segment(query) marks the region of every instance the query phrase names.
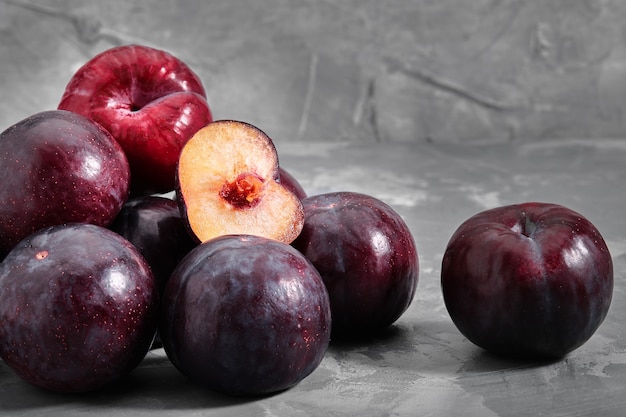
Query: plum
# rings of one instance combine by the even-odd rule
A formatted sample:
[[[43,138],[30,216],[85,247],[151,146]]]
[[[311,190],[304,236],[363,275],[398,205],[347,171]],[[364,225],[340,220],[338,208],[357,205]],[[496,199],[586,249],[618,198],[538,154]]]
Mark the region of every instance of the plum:
[[[58,106],[59,109],[73,111],[94,120],[110,132],[124,150],[128,158],[132,173],[132,195],[146,195],[168,192],[174,190],[176,165],[183,145],[196,131],[212,120],[211,110],[207,102],[205,90],[199,77],[188,65],[168,52],[143,45],[122,45],[107,49],[93,57],[77,70],[68,83]]]
[[[159,330],[166,353],[174,365],[192,380],[219,392],[237,396],[263,395],[286,389],[298,383],[317,368],[324,356],[329,343],[331,320],[328,294],[318,272],[304,256],[288,244],[258,236],[244,235],[224,235],[210,240],[194,248],[181,262],[168,281],[163,296]]]
[[[310,196],[302,200],[305,216],[303,230],[292,245],[306,256],[318,270],[329,292],[333,322],[333,337],[365,336],[388,327],[400,317],[412,302],[418,282],[419,262],[415,241],[407,225],[398,213],[381,200],[365,194],[353,192],[332,192]]]
[[[4,256],[18,242],[30,234],[44,227],[71,222],[82,222],[105,226],[111,223],[129,196],[130,169],[124,151],[108,132],[95,123],[84,117],[67,111],[53,110],[35,114],[13,125],[0,134],[0,177],[4,178],[0,192],[0,256]]]
[[[135,245],[151,267],[160,289],[163,289],[167,280],[179,262],[197,243],[189,234],[181,216],[177,202],[169,198],[155,195],[133,197],[127,202],[109,228],[118,233]]]
[[[450,238],[443,257],[441,271],[441,287],[445,305],[454,324],[468,340],[492,353],[508,357],[549,360],[559,359],[581,346],[595,333],[607,315],[611,304],[614,282],[612,256],[600,232],[588,219],[572,209],[553,203],[533,201],[493,208],[475,214],[463,222]]]
[[[145,356],[155,335],[158,317],[158,288],[147,262],[130,242],[107,228],[83,223],[72,223],[44,228],[29,236],[15,246],[0,265],[0,357],[24,380],[40,388],[56,392],[73,393],[95,390],[112,382],[132,371]]]

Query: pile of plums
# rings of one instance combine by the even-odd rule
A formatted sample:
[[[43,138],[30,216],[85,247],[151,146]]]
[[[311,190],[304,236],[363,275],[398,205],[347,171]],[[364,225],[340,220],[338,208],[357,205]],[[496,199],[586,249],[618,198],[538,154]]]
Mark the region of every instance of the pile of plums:
[[[292,387],[318,368],[332,339],[368,336],[395,323],[412,303],[418,283],[419,263],[415,240],[403,219],[389,205],[369,195],[348,191],[308,195],[296,179],[280,165],[274,143],[260,128],[239,120],[214,120],[200,79],[188,66],[168,52],[140,45],[127,45],[106,50],[83,65],[69,81],[57,109],[39,112],[7,128],[0,136],[0,259],[0,358],[23,379],[40,388],[60,392],[81,392],[99,389],[132,371],[152,348],[162,346],[173,365],[192,380],[214,390],[233,395],[263,395]],[[441,276],[444,299],[453,322],[468,339],[484,348],[504,355],[561,357],[589,339],[607,314],[614,285],[610,253],[596,228],[582,216],[566,208],[543,202],[493,209],[467,220],[452,237],[444,256]]]

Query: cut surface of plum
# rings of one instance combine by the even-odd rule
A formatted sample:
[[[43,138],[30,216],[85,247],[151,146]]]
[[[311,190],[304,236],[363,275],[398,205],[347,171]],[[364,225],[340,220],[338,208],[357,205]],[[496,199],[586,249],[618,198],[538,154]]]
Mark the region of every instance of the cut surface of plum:
[[[257,127],[241,121],[221,120],[209,124],[197,132],[187,143],[181,152],[177,173],[177,196],[182,214],[192,234],[201,242],[226,234],[248,234],[261,236],[289,243],[297,237],[303,227],[304,215],[300,199],[289,189],[277,181],[279,168],[277,151],[271,139]]]

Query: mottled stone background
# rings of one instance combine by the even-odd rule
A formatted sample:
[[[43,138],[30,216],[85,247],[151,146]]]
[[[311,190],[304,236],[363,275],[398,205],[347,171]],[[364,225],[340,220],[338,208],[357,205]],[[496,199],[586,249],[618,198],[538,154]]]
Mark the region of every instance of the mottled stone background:
[[[0,0],[0,130],[37,111],[55,107],[67,81],[75,70],[96,53],[116,44],[136,42],[166,49],[188,62],[204,80],[216,118],[237,118],[256,124],[278,141],[502,142],[520,140],[571,138],[625,138],[626,68],[626,2],[622,0],[336,0],[188,0],[87,1],[77,0]]]

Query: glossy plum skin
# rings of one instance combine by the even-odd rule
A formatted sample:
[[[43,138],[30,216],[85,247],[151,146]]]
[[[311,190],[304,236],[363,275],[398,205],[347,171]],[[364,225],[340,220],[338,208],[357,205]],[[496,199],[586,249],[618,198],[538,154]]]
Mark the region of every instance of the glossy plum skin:
[[[141,45],[126,45],[108,49],[89,60],[74,74],[65,89],[58,108],[79,113],[97,122],[107,129],[120,144],[126,153],[131,166],[133,195],[139,195],[168,192],[174,189],[176,165],[182,146],[196,131],[212,120],[211,110],[207,102],[205,90],[199,77],[189,66],[168,52]]]
[[[15,244],[28,235],[44,227],[69,222],[84,222],[104,226],[108,225],[120,211],[129,194],[130,171],[127,159],[119,144],[101,127],[80,115],[65,111],[53,110],[35,114],[13,125],[0,134],[0,174],[3,183],[0,189],[0,253],[3,257]]]
[[[135,245],[151,267],[158,286],[162,290],[174,269],[186,254],[198,244],[189,234],[186,226],[181,216],[177,201],[168,198],[159,196],[140,196],[129,199],[109,228],[121,235]]]
[[[278,173],[278,181],[295,194],[298,198],[303,199],[307,197],[307,193],[306,192],[298,180],[288,171],[282,167],[279,166]]]
[[[591,337],[607,315],[612,298],[613,284],[613,268],[611,255],[597,228],[583,216],[566,207],[549,203],[531,202],[500,207],[476,214],[460,225],[449,241],[442,262],[441,283],[445,304],[453,321],[463,335],[475,344],[495,354],[513,357],[536,358],[560,358],[582,345]]]
[[[412,301],[418,284],[419,262],[415,241],[406,223],[389,205],[371,196],[353,192],[333,192],[310,196],[302,200],[305,212],[304,228],[292,245],[306,256],[319,271],[329,292],[333,319],[333,337],[365,336],[383,329],[395,322],[405,311]]]
[[[308,260],[289,245],[273,240],[251,235],[224,235],[203,243],[191,251],[179,265],[168,282],[163,296],[160,332],[165,351],[174,365],[192,380],[211,389],[234,396],[252,396],[268,394],[292,387],[316,369],[323,358],[329,344],[331,321],[328,294],[318,273]]]
[[[0,265],[0,357],[24,380],[40,388],[57,392],[74,393],[95,390],[127,374],[139,364],[148,350],[156,331],[158,315],[158,290],[148,265],[135,248],[119,235],[103,227],[81,223],[73,223],[45,228],[26,238],[14,248]]]

